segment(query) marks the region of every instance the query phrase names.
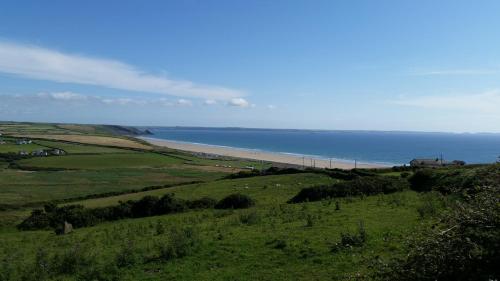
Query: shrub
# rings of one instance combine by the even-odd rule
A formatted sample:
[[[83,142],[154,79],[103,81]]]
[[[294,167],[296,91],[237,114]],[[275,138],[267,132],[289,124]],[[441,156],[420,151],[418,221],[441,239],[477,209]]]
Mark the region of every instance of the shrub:
[[[359,247],[357,246],[362,246],[366,241],[366,231],[362,222],[360,222],[358,230],[358,232],[353,234],[349,233],[341,233],[341,242],[340,240],[341,245],[346,246],[344,247],[354,246]]]
[[[341,250],[353,247],[359,247],[364,245],[367,239],[367,234],[366,230],[364,226],[364,222],[360,221],[358,225],[358,228],[356,233],[348,233],[350,232],[342,233],[340,235],[340,242],[336,243],[331,247],[331,251],[335,253]]]
[[[382,193],[391,193],[402,190],[407,186],[404,182],[396,178],[384,177],[361,177],[350,181],[346,181],[334,184],[330,186],[320,186],[305,188],[301,190],[298,194],[288,201],[288,203],[297,203],[309,201],[316,201],[333,198],[363,195],[370,195]]]
[[[332,178],[336,179],[345,180],[352,180],[359,177],[359,175],[355,173],[352,172],[352,170],[334,169],[327,169],[326,172],[327,170],[326,174]]]
[[[65,221],[72,224],[72,226],[76,228],[90,226],[97,224],[100,220],[93,215],[93,214],[89,209],[85,209],[82,205],[69,205],[67,206],[59,207],[49,215],[51,219],[51,227],[55,228],[59,227],[64,224]]]
[[[37,209],[32,211],[31,215],[20,223],[17,227],[20,230],[30,230],[45,229],[50,227],[50,223],[48,215],[42,210]]]
[[[309,201],[317,201],[334,197],[335,194],[335,190],[330,186],[317,186],[315,187],[311,187],[302,189],[297,195],[288,201],[290,203],[297,203]]]
[[[259,176],[276,175],[293,174],[302,173],[306,172],[306,171],[294,168],[286,168],[270,167],[270,168],[263,170],[259,170],[255,169],[248,171],[241,171],[227,176],[224,178],[228,179],[245,178]]]
[[[71,205],[60,207],[52,203],[45,204],[45,212],[42,210],[33,210],[31,215],[18,225],[18,229],[23,230],[30,230],[50,228],[56,229],[61,229],[65,222],[71,223],[74,228],[91,226],[103,221],[111,221],[125,218],[142,217],[182,212],[190,208],[210,208],[214,206],[216,202],[215,200],[207,197],[192,201],[188,201],[176,198],[171,194],[167,194],[160,198],[152,196],[147,196],[137,201],[120,202],[119,205],[106,207],[92,208],[85,208],[81,205]],[[245,205],[244,198],[238,203],[236,202],[235,208],[240,208]]]
[[[408,180],[410,184],[410,188],[415,191],[420,192],[422,192],[431,191],[433,186],[436,184],[436,174],[433,170],[427,169],[423,169],[425,170],[419,170],[415,172],[412,176],[408,178]]]
[[[412,176],[408,179],[411,189],[420,192],[433,190],[438,191],[443,194],[473,194],[481,191],[481,188],[485,186],[500,186],[500,164],[492,165],[474,167],[450,167],[445,169],[433,170],[429,169],[419,170]]]
[[[156,205],[154,208],[154,214],[156,215],[174,213],[185,211],[187,209],[187,205],[185,201],[180,199],[175,198],[173,194],[166,194],[158,201],[157,201]]]
[[[44,205],[44,210],[46,213],[50,213],[56,210],[57,208],[57,204],[53,203],[54,202],[50,202]]]
[[[387,280],[495,280],[500,278],[500,233],[500,199],[498,195],[500,186],[494,187],[484,187],[474,196],[466,197],[464,201],[456,205],[448,212],[443,214],[438,224],[427,230],[419,236],[409,238],[410,248],[406,257],[389,263],[387,267],[382,267],[380,279]]]
[[[158,197],[152,196],[146,196],[132,204],[131,209],[131,213],[133,217],[143,217],[150,216],[154,215],[157,207],[157,204],[159,201]]]
[[[212,208],[216,205],[217,201],[215,199],[207,197],[203,197],[203,198],[195,200],[189,202],[189,208],[192,209],[203,209]]]
[[[247,208],[251,207],[255,205],[255,203],[253,199],[246,195],[237,193],[238,194],[232,194],[224,198],[218,202],[215,206],[216,209],[236,209]]]

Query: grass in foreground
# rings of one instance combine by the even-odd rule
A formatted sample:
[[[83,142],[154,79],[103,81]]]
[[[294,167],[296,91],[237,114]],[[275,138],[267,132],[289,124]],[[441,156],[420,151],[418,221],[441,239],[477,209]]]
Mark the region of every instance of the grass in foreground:
[[[95,227],[78,229],[68,236],[57,236],[51,232],[45,231],[0,234],[4,242],[0,248],[1,259],[8,262],[3,264],[4,272],[9,268],[14,276],[42,270],[48,277],[63,276],[68,280],[76,280],[76,275],[85,276],[90,270],[101,271],[101,275],[110,274],[121,280],[271,280],[343,280],[350,277],[363,276],[370,270],[371,262],[380,256],[404,255],[401,245],[403,238],[427,221],[420,219],[417,210],[423,199],[421,195],[409,191],[393,194],[340,200],[340,210],[336,210],[336,206],[329,201],[289,205],[281,203],[289,198],[285,193],[260,187],[261,199],[254,193],[260,203],[255,208],[243,210],[205,210],[165,216],[126,220],[103,224]],[[189,229],[193,234],[193,243],[185,246],[189,254],[182,258],[165,256],[163,247],[171,237],[171,229]],[[332,252],[342,233],[355,233],[361,220],[368,236],[365,245]],[[67,274],[60,274],[60,263],[66,264]],[[40,261],[49,265],[44,269],[39,269]],[[263,202],[263,198],[274,198]],[[80,263],[88,260],[90,264]]]

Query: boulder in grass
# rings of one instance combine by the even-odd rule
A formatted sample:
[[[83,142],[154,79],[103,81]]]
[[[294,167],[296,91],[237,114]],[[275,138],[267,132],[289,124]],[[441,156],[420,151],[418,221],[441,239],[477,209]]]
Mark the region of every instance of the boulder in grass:
[[[73,228],[72,224],[65,221],[64,224],[64,230],[63,234],[68,234],[72,232],[73,232]]]
[[[64,221],[64,224],[59,227],[55,229],[56,234],[59,235],[65,235],[70,233],[73,232],[73,228],[72,224],[67,222],[68,221]]]

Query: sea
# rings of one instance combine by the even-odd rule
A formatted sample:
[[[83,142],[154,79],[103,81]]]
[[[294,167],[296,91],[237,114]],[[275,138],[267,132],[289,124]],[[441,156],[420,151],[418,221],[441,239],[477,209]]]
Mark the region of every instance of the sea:
[[[150,137],[174,141],[268,152],[281,153],[351,162],[356,161],[363,163],[372,163],[388,165],[400,165],[407,164],[414,158],[442,158],[446,160],[462,160],[469,164],[488,163],[496,162],[500,156],[500,134],[486,133],[439,133],[387,131],[309,130],[279,129],[220,128],[188,127],[149,127],[148,129],[154,134]]]

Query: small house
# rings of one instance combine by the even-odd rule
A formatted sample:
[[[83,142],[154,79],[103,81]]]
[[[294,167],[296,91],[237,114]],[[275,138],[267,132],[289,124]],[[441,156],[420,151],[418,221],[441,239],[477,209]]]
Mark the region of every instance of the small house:
[[[37,151],[32,151],[31,155],[33,156],[37,156],[41,157],[48,156],[49,154],[49,152],[45,150],[35,150]]]
[[[410,166],[413,167],[438,167],[442,166],[442,160],[438,159],[440,158],[430,159],[418,159],[418,158],[410,161]]]
[[[32,142],[31,140],[25,139],[19,139],[21,140],[16,140],[16,144],[19,145],[31,144]]]
[[[30,154],[28,152],[24,151],[19,151],[18,154],[22,156],[27,156]]]
[[[433,167],[452,166],[462,166],[466,164],[465,162],[460,160],[446,161],[442,159],[436,158],[432,159],[414,159],[410,161],[410,166],[413,167]]]
[[[53,149],[49,151],[51,155],[57,155],[55,156],[65,155],[66,153],[65,151],[61,149],[60,149],[57,148]]]

